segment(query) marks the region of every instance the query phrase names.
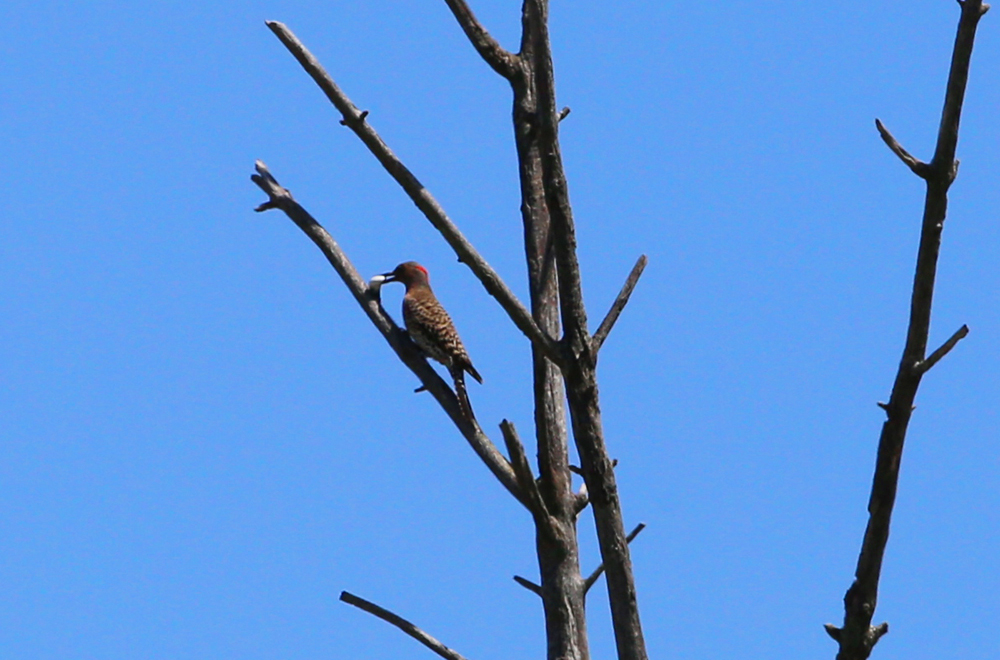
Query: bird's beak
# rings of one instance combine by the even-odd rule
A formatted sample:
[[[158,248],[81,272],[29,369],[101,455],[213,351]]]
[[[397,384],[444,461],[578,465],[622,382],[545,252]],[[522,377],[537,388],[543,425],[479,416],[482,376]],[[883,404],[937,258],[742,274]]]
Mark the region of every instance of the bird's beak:
[[[368,293],[376,299],[379,299],[379,294],[381,286],[386,282],[395,281],[394,279],[389,279],[392,277],[392,273],[386,273],[388,274],[383,274],[372,277],[368,284]]]
[[[393,273],[389,272],[390,273],[385,273],[381,274],[382,279],[382,283],[388,283],[393,282],[397,280]]]

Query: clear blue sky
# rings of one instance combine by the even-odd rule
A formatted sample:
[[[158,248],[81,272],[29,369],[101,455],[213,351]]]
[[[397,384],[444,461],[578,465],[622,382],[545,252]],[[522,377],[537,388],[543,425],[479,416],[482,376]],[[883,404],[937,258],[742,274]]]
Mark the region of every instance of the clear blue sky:
[[[5,200],[0,243],[0,652],[5,660],[148,658],[430,658],[429,652],[375,618],[336,601],[344,588],[408,617],[472,660],[544,657],[538,599],[510,579],[536,576],[529,519],[492,478],[370,325],[317,250],[282,214],[251,212],[264,197],[248,179],[257,157],[326,225],[366,276],[411,258],[424,263],[486,382],[470,391],[487,431],[506,416],[531,437],[528,344],[339,118],[263,22],[281,19],[297,33],[519,295],[526,297],[508,88],[471,49],[443,2],[8,2],[0,72],[0,142]],[[560,104],[573,108],[561,133],[578,227],[586,298],[596,325],[639,253],[649,254],[650,266],[600,358],[601,392],[608,443],[615,458],[627,522],[649,524],[632,551],[651,658],[832,658],[836,648],[820,626],[840,622],[861,539],[879,426],[903,342],[923,194],[922,184],[881,144],[872,121],[878,116],[916,156],[930,158],[959,10],[951,0],[812,3],[735,0],[728,2],[555,2],[551,14]],[[1000,33],[994,11],[980,25],[958,152],[962,162],[945,231],[931,341],[936,347],[964,322],[972,332],[924,381],[911,427],[876,619],[892,624],[875,658],[995,657],[998,649],[1000,506],[1000,357],[1000,133]],[[505,46],[517,48],[519,1],[472,0],[475,11]],[[602,582],[592,593],[589,624],[594,658],[614,656]],[[585,572],[599,562],[589,512],[580,520]],[[387,307],[398,312],[399,289],[386,291]]]

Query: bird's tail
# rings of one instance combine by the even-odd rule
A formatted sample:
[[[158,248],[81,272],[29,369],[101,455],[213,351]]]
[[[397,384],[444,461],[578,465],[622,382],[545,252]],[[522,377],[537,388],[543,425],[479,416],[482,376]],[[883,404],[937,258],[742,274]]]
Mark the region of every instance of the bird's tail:
[[[456,393],[462,413],[471,421],[475,423],[476,419],[468,395],[465,380],[464,370],[460,368],[452,370],[452,375],[454,380]],[[474,378],[479,374],[473,373]],[[481,382],[481,378],[476,379]]]
[[[481,376],[469,361],[465,363],[464,368],[478,383],[482,384],[483,380]]]

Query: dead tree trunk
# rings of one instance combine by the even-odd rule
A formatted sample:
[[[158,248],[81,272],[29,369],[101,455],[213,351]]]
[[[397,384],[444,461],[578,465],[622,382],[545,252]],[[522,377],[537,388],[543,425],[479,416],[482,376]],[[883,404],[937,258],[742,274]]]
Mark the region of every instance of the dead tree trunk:
[[[540,592],[545,613],[548,659],[553,660],[560,658],[587,660],[589,656],[585,612],[585,595],[580,571],[576,521],[579,512],[569,469],[569,443],[563,383],[559,368],[534,346],[532,352],[536,439],[538,451],[539,488],[553,518],[554,536],[536,534],[536,550],[539,564]],[[532,315],[543,331],[554,337],[560,332],[558,285],[550,217],[546,203],[539,134],[532,126],[538,111],[532,34],[536,27],[525,15],[518,69],[510,80],[514,98],[512,114],[521,188],[521,208]]]

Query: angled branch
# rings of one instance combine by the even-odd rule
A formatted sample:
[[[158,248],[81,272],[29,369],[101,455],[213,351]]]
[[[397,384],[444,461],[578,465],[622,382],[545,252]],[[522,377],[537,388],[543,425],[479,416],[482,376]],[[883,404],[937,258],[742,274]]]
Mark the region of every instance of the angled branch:
[[[969,329],[967,325],[963,325],[940,347],[929,356],[915,365],[915,370],[922,374],[928,371],[952,350],[959,341],[968,335]]]
[[[877,642],[888,630],[887,624],[872,626],[877,600],[880,575],[898,486],[899,472],[907,429],[914,408],[913,403],[924,373],[946,354],[968,331],[964,327],[928,358],[924,358],[927,346],[937,265],[948,200],[946,194],[957,173],[956,153],[959,123],[977,25],[987,6],[980,0],[960,1],[961,10],[935,153],[924,174],[927,186],[919,247],[911,297],[910,316],[905,346],[888,403],[880,404],[887,416],[880,435],[875,472],[868,506],[869,518],[864,535],[853,582],[844,597],[845,613],[842,628],[828,626],[827,630],[839,645],[838,660],[866,660]],[[907,157],[913,160],[879,124],[880,132],[893,151],[913,168]]]
[[[585,579],[583,589],[585,595],[604,572],[604,565],[603,563],[597,567],[592,574]],[[644,523],[639,523],[628,535],[626,538],[626,543],[631,543],[636,537],[646,526]]]
[[[461,261],[469,267],[481,282],[488,293],[496,299],[517,327],[556,364],[562,363],[557,343],[539,328],[527,309],[454,224],[434,197],[390,149],[366,120],[367,112],[362,113],[341,90],[318,61],[286,26],[277,21],[268,21],[267,25],[323,91],[331,102],[343,116],[343,123],[355,133],[451,246]]]
[[[340,600],[372,614],[398,628],[437,654],[445,660],[466,660],[462,655],[449,648],[410,622],[387,610],[371,602],[354,595],[346,591],[341,591]]]
[[[646,255],[641,255],[635,264],[620,292],[592,338],[593,352],[598,352],[627,304],[634,289],[648,261]]]
[[[930,174],[930,166],[911,155],[894,137],[885,127],[880,120],[876,118],[875,123],[881,137],[890,150],[920,178],[927,179]]]
[[[513,423],[505,419],[503,419],[500,426],[510,457],[510,463],[519,484],[520,492],[524,494],[529,509],[533,514],[540,530],[553,534],[552,525],[546,505],[533,475],[522,444]]]
[[[517,575],[513,576],[514,581],[523,587],[539,596],[542,596],[542,590],[540,586],[520,576]]]
[[[368,285],[330,234],[300,205],[293,198],[290,192],[279,184],[263,162],[257,160],[255,174],[250,177],[268,196],[268,200],[256,208],[257,213],[271,209],[280,209],[312,240],[323,253],[372,322],[385,338],[400,359],[420,380],[424,388],[432,394],[477,454],[503,486],[519,501],[531,510],[528,499],[521,490],[511,465],[485,434],[475,420],[464,414],[459,400],[448,385],[427,362],[419,350],[384,310],[377,297],[370,293]]]
[[[479,54],[497,73],[509,80],[518,73],[519,57],[502,48],[499,44],[480,23],[464,0],[445,0],[464,32]]]

